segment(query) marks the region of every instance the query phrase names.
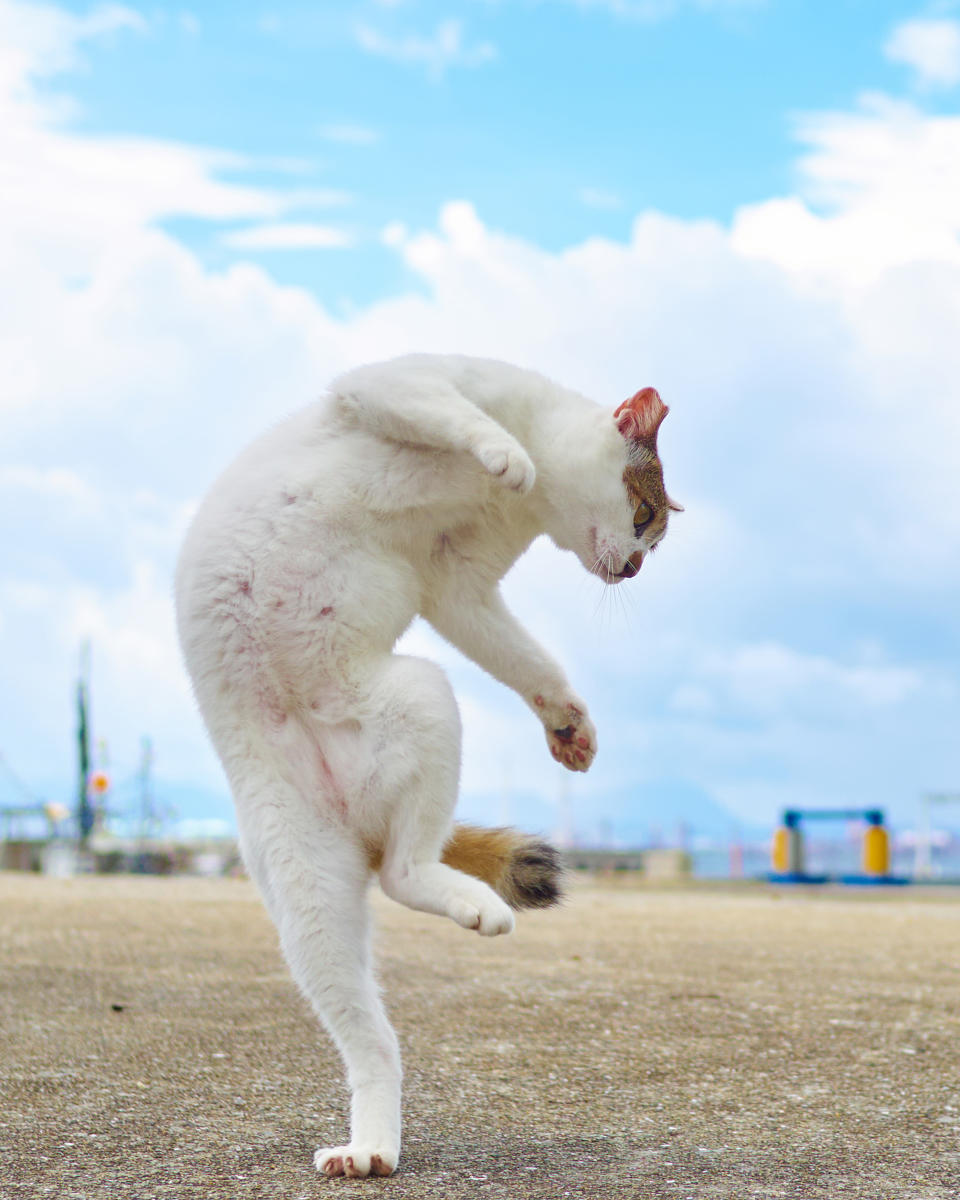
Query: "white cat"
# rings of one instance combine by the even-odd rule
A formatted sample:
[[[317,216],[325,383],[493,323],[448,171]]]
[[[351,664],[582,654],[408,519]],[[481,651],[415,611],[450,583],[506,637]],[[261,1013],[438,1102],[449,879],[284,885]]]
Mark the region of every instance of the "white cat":
[[[358,369],[336,379],[326,397],[263,435],[225,472],[202,504],[186,537],[176,580],[181,643],[203,716],[234,792],[244,859],[274,921],[292,974],[331,1034],[345,1061],[352,1097],[350,1144],[316,1151],[316,1168],[328,1175],[389,1175],[400,1153],[400,1060],[397,1041],[380,1001],[372,967],[365,891],[374,870],[386,895],[414,909],[440,914],[488,937],[513,929],[513,908],[550,904],[557,896],[557,862],[550,848],[513,831],[450,830],[458,789],[460,726],[456,702],[442,670],[426,660],[394,654],[395,643],[417,614],[479,665],[520,695],[543,725],[551,754],[571,770],[586,771],[596,752],[595,728],[560,668],[508,612],[498,582],[535,537],[544,532],[609,585],[633,576],[665,532],[669,510],[655,438],[667,410],[653,388],[638,393],[612,413],[536,374],[488,360],[422,355]]]

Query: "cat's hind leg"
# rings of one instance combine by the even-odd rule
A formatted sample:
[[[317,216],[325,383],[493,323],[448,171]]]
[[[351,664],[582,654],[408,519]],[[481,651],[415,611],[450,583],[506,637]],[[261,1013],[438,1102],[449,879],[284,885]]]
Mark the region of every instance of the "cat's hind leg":
[[[460,755],[460,720],[456,702],[446,676],[435,664],[409,656],[390,656],[376,673],[371,689],[378,713],[378,750],[374,777],[382,795],[388,819],[379,877],[383,891],[394,900],[412,909],[448,916],[462,926],[488,936],[510,932],[515,924],[511,910],[486,883],[443,864],[439,858],[450,831],[458,792]]]
[[[370,875],[365,852],[346,830],[318,809],[316,796],[311,797],[272,769],[271,762],[252,762],[237,793],[239,822],[245,861],[260,889],[279,934],[281,947],[294,978],[332,1037],[345,1063],[351,1094],[351,1136],[348,1144],[317,1150],[314,1165],[327,1176],[391,1175],[399,1158],[401,1069],[397,1039],[383,1008],[373,972],[366,891]]]

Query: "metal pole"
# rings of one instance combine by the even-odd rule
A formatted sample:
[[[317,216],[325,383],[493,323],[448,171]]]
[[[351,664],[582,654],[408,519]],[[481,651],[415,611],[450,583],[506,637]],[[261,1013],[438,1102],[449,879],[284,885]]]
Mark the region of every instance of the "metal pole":
[[[917,832],[917,841],[915,847],[915,853],[914,874],[916,878],[930,878],[932,874],[932,859],[931,855],[932,827],[931,798],[925,794],[921,799],[921,816],[920,827]]]
[[[920,877],[931,878],[934,874],[932,859],[933,830],[932,825],[933,817],[932,810],[934,805],[960,804],[960,793],[928,793],[922,796],[922,830],[918,830],[919,838],[915,860],[915,876]]]
[[[90,753],[88,710],[88,685],[90,650],[90,643],[86,640],[81,646],[79,674],[77,684],[77,733],[78,745],[77,812],[78,844],[81,849],[86,848],[94,823],[94,814],[89,795]]]
[[[147,736],[143,736],[141,742],[141,760],[138,776],[140,791],[140,837],[141,843],[145,842],[149,835],[156,818],[153,801],[151,785],[151,771],[153,759],[153,752],[151,739]]]

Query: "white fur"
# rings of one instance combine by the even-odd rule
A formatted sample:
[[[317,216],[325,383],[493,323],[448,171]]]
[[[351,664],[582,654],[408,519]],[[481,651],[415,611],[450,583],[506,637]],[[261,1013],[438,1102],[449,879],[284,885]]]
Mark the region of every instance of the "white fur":
[[[629,450],[609,411],[530,372],[482,359],[416,356],[352,371],[335,381],[326,397],[263,435],[223,474],[201,506],[186,538],[176,581],[181,642],[200,707],[235,796],[244,858],[275,922],[290,969],[343,1054],[352,1093],[351,1143],[317,1153],[317,1167],[333,1175],[393,1170],[400,1148],[400,1061],[395,1035],[383,1011],[372,970],[365,896],[368,846],[382,847],[381,887],[393,899],[491,936],[512,929],[512,913],[490,887],[439,862],[451,823],[458,786],[460,729],[457,705],[443,672],[429,662],[392,653],[396,641],[418,613],[474,661],[521,695],[544,725],[551,751],[571,769],[586,770],[596,750],[595,730],[560,668],[507,611],[499,595],[499,579],[542,531],[607,581],[639,547],[622,478]]]

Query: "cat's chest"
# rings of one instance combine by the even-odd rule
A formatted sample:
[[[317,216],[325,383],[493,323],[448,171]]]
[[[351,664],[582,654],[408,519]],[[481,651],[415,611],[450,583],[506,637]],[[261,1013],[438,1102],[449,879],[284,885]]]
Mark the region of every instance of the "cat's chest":
[[[444,523],[433,531],[423,562],[425,576],[442,578],[455,575],[481,573],[487,577],[500,578],[509,568],[529,542],[529,538],[496,515],[482,513],[463,520]]]

